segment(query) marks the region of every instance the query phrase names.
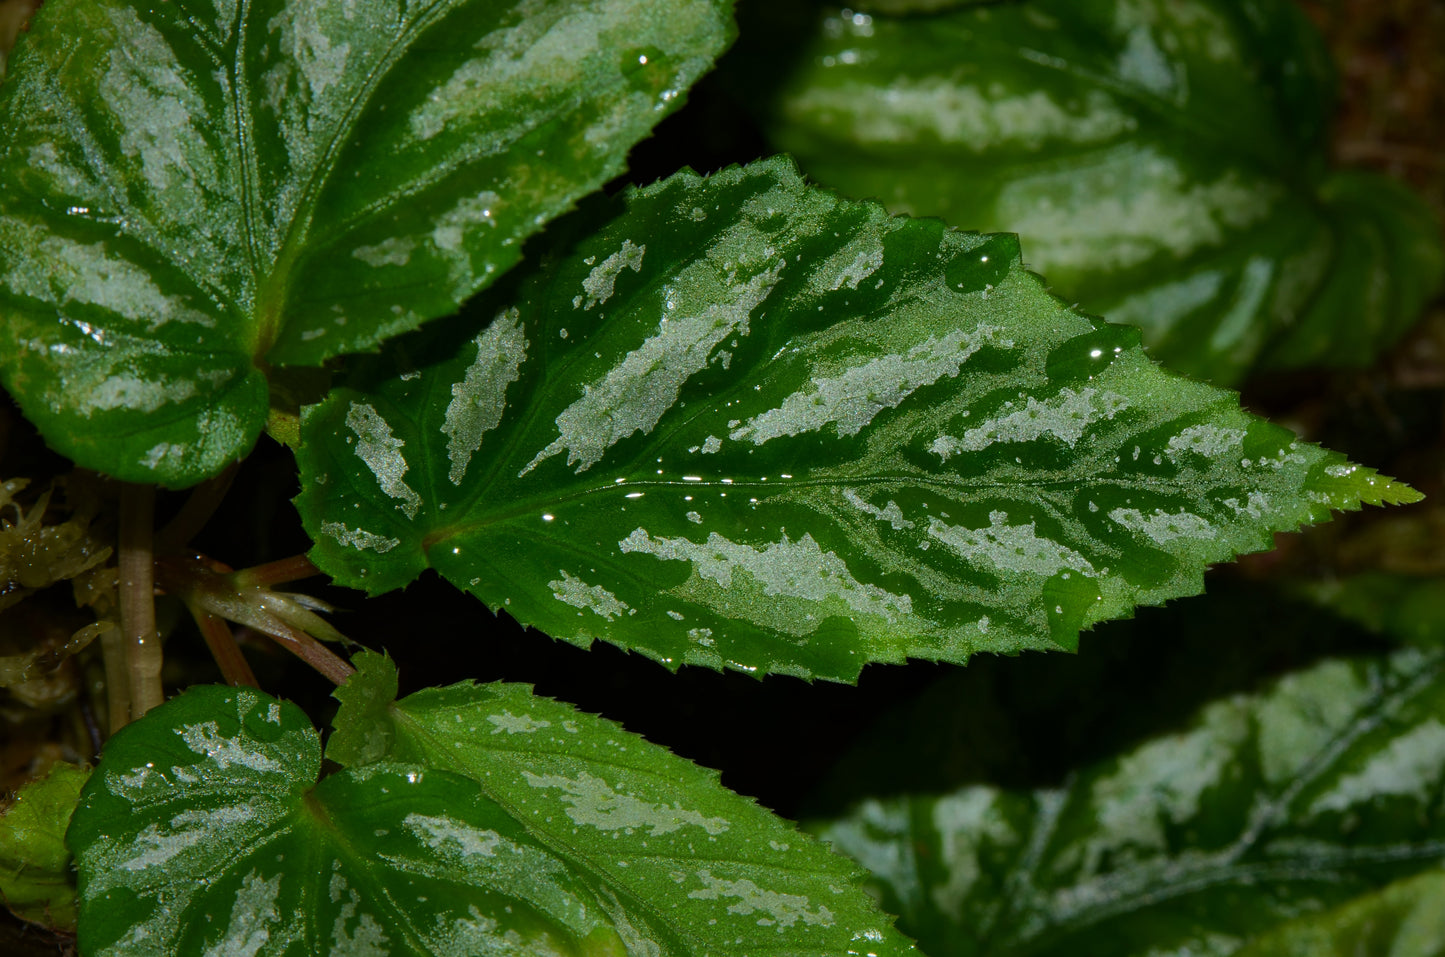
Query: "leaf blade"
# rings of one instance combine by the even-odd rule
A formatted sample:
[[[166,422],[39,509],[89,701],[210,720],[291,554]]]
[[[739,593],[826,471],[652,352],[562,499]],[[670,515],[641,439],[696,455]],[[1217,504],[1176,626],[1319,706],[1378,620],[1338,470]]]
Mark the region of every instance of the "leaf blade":
[[[1135,953],[1151,947],[1209,948],[1218,953],[1248,952],[1250,940],[1267,940],[1302,911],[1324,910],[1440,865],[1442,823],[1432,795],[1438,784],[1445,683],[1439,655],[1404,652],[1386,658],[1329,661],[1286,678],[1265,693],[1229,698],[1207,707],[1188,730],[1149,741],[1131,752],[1086,768],[1060,789],[1019,792],[975,785],[944,796],[909,796],[865,803],[849,815],[817,825],[824,837],[872,869],[884,902],[930,951],[963,953]]]
[[[369,0],[343,9],[272,0],[260,7],[184,2],[141,10],[120,3],[47,5],[1,98],[9,127],[0,165],[18,186],[1,200],[0,296],[8,315],[2,372],[7,387],[56,446],[81,463],[131,480],[183,485],[205,478],[250,448],[266,418],[266,372],[274,365],[315,365],[341,352],[358,351],[450,311],[517,261],[522,240],[620,170],[627,150],[667,113],[732,38],[727,0],[691,0],[659,10],[646,0],[489,4],[463,0],[397,5]],[[189,426],[197,415],[218,420],[206,429]]]
[[[1325,175],[1326,138],[1336,79],[1322,40],[1304,15],[1287,2],[1249,8],[1207,0],[1139,6],[1114,0],[1074,3],[1048,1],[1029,8],[966,9],[920,21],[827,12],[790,52],[791,69],[767,109],[772,141],[797,156],[808,174],[855,197],[878,197],[896,211],[939,216],[958,226],[1020,232],[1033,264],[1067,297],[1117,321],[1140,325],[1158,358],[1182,372],[1229,386],[1255,368],[1315,362],[1353,366],[1371,361],[1414,321],[1445,275],[1440,230],[1418,198],[1383,178],[1366,174]],[[1369,306],[1364,322],[1354,306]]]
[[[356,660],[364,689],[346,690],[336,725],[393,742],[386,759],[414,762],[464,775],[559,856],[599,876],[625,904],[631,925],[650,929],[668,954],[777,952],[803,955],[864,947],[877,955],[915,952],[857,887],[856,872],[849,864],[751,801],[723,789],[715,772],[700,768],[599,718],[531,693],[526,686],[499,683],[424,689],[378,711],[379,694],[396,679],[391,665],[373,653]],[[372,754],[347,744],[326,754],[335,761],[365,760]]]
[[[663,661],[852,681],[864,663],[917,657],[961,661],[974,652],[1073,647],[1084,626],[1199,589],[1206,564],[1271,546],[1269,535],[1365,502],[1411,501],[1417,494],[1240,412],[1232,395],[1164,373],[1144,355],[1135,332],[1069,311],[1021,266],[1013,237],[960,234],[811,189],[780,159],[700,178],[686,173],[629,195],[613,221],[568,249],[443,332],[407,342],[400,359],[373,361],[304,418],[299,509],[315,543],[312,560],[342,583],[376,592],[402,586],[428,566],[493,607],[582,646],[599,637]]]

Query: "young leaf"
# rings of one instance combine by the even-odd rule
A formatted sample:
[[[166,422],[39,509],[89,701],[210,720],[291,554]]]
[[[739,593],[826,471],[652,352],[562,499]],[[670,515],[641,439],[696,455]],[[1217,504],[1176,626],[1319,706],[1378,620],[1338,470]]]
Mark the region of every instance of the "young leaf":
[[[357,656],[358,673],[335,693],[342,702],[326,757],[347,765],[376,756],[364,741],[391,740],[387,758],[466,775],[486,799],[506,810],[530,835],[579,872],[597,875],[617,910],[610,913],[618,929],[635,928],[644,936],[628,940],[628,953],[663,955],[740,954],[907,954],[916,952],[858,886],[856,868],[786,822],[721,786],[716,772],[702,769],[602,719],[532,694],[525,685],[466,683],[424,690],[393,704],[397,678],[390,662],[373,653]]]
[[[796,66],[774,103],[773,140],[796,156],[806,172],[854,197],[879,197],[895,211],[940,216],[956,226],[1020,232],[1029,261],[1061,294],[1117,321],[1140,325],[1153,354],[1177,370],[1226,384],[1239,380],[1265,351],[1272,365],[1366,364],[1415,320],[1445,273],[1439,224],[1417,197],[1376,175],[1323,175],[1334,81],[1320,37],[1294,2],[1275,0],[1241,5],[1230,0],[1037,0],[905,20],[830,12],[794,54]]]
[[[80,790],[91,771],[68,764],[56,764],[45,777],[28,782],[0,814],[0,902],[19,918],[58,930],[73,931],[76,919],[75,880],[71,868],[71,856],[64,843],[66,828],[79,799]]]
[[[503,808],[479,795],[475,781],[442,770],[379,762],[316,780],[322,758],[318,734],[299,709],[254,691],[206,686],[191,689],[115,735],[86,789],[67,836],[80,871],[79,947],[91,955],[246,953],[439,955],[495,953],[636,954],[641,931],[628,921],[629,909],[606,883],[559,858]]]
[[[481,316],[402,341],[392,355],[368,362],[303,419],[301,514],[316,544],[311,558],[340,582],[375,593],[404,586],[427,567],[522,622],[583,645],[598,637],[663,661],[852,681],[865,663],[1075,646],[1081,627],[1199,589],[1205,565],[1271,546],[1270,535],[1365,501],[1406,501],[1417,495],[1240,411],[1234,395],[1169,375],[1145,357],[1136,332],[1070,311],[1021,266],[1015,237],[954,233],[935,221],[903,219],[807,186],[787,160],[769,160],[702,179],[688,172],[627,195],[614,219],[572,247],[556,248],[511,291],[482,299]]]
[[[258,5],[190,0],[139,6],[116,0],[49,0],[1,87],[0,214],[0,377],[52,445],[80,463],[126,479],[186,486],[247,452],[267,418],[269,367],[318,364],[331,355],[360,350],[447,312],[517,261],[521,240],[621,170],[627,151],[657,123],[730,41],[729,0],[458,0],[325,4],[272,0]]]
[[[1151,741],[1132,752],[1082,771],[1063,789],[1021,793],[973,786],[948,795],[868,801],[845,818],[820,826],[822,836],[872,870],[883,903],[928,953],[1041,955],[1177,953],[1230,954],[1300,914],[1336,907],[1399,879],[1438,869],[1445,858],[1445,817],[1438,799],[1445,782],[1445,671],[1441,655],[1406,651],[1381,660],[1329,661],[1283,680],[1265,694],[1230,698],[1207,707],[1191,730]]]

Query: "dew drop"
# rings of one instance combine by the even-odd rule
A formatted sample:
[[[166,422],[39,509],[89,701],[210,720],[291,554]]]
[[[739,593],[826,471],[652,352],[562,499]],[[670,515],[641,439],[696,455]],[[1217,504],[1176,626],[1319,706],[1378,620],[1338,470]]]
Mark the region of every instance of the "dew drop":
[[[1018,239],[1012,234],[998,234],[985,237],[981,244],[956,256],[947,263],[944,270],[945,282],[951,291],[962,293],[979,292],[1001,283],[1011,265],[1020,258]]]
[[[1135,327],[1103,323],[1092,332],[1069,339],[1052,350],[1046,360],[1046,373],[1051,380],[1085,381],[1105,370],[1121,355],[1139,344],[1141,335]]]

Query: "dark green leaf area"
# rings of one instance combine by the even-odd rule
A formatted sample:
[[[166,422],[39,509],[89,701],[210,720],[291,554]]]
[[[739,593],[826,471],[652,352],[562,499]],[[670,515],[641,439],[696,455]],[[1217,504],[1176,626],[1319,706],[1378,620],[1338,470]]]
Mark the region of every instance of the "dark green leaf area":
[[[663,661],[852,681],[866,662],[920,658],[962,661],[974,652],[1075,647],[1081,627],[1199,589],[1205,565],[1271,546],[1271,533],[1325,518],[1330,509],[1413,498],[1414,493],[1241,412],[1233,395],[1170,375],[1146,358],[1135,332],[1072,312],[1021,266],[1014,237],[955,233],[936,221],[902,219],[806,185],[786,160],[769,160],[702,179],[688,172],[627,195],[611,219],[579,242],[548,252],[504,295],[484,297],[474,317],[403,340],[392,355],[365,363],[303,422],[301,509],[317,564],[345,584],[376,592],[402,587],[427,567],[523,622],[584,646],[599,637]]]
[[[633,928],[617,919],[617,899],[555,857],[503,809],[479,795],[475,783],[459,775],[414,765],[377,763],[316,780],[321,754],[318,734],[297,708],[253,691],[202,685],[181,695],[114,737],[77,810],[67,838],[80,868],[80,947],[87,954],[305,953],[310,954],[623,954]]]
[[[955,225],[1020,233],[1027,259],[1064,296],[1116,321],[1140,326],[1153,353],[1176,370],[1230,385],[1263,360],[1273,366],[1367,363],[1415,320],[1445,274],[1440,228],[1418,197],[1381,177],[1362,174],[1325,175],[1325,135],[1333,101],[1333,75],[1319,36],[1295,3],[1279,0],[1245,4],[1224,0],[1038,0],[909,19],[830,12],[795,54],[795,65],[771,107],[772,138],[818,180],[856,197],[877,197],[897,212],[940,216]]]
[[[972,786],[947,795],[867,801],[848,816],[819,826],[824,837],[872,871],[883,903],[928,953],[1023,955],[1185,953],[1334,953],[1246,946],[1301,916],[1343,907],[1396,881],[1437,871],[1445,857],[1445,821],[1439,797],[1445,785],[1445,667],[1440,654],[1405,651],[1388,658],[1330,661],[1287,677],[1262,694],[1228,698],[1207,707],[1189,730],[1150,741],[1131,752],[1082,770],[1062,789],[1028,792]]]
[[[531,836],[579,872],[593,875],[613,909],[608,912],[632,953],[657,955],[752,954],[806,955],[859,953],[898,955],[916,953],[863,890],[856,866],[786,821],[722,787],[715,772],[698,767],[608,721],[536,695],[525,685],[466,683],[424,690],[393,703],[395,672],[390,663],[371,653],[357,657],[358,673],[336,693],[342,704],[334,724],[352,735],[328,745],[327,757],[347,764],[373,755],[353,743],[362,739],[391,741],[386,758],[464,774],[484,798],[502,808]]]
[[[728,0],[458,0],[321,4],[274,0],[250,4],[188,0],[139,6],[112,0],[56,0],[45,5],[0,94],[7,132],[0,142],[0,289],[0,375],[52,445],[83,464],[132,480],[185,486],[247,453],[267,417],[266,370],[365,349],[446,312],[518,261],[521,241],[621,170],[627,151],[670,111],[731,39]]]
[[[26,783],[0,813],[0,903],[20,918],[58,930],[74,932],[76,916],[76,894],[70,854],[64,843],[65,832],[90,770],[67,764],[56,764],[45,777]]]
[[[1409,575],[1384,572],[1367,572],[1342,578],[1291,583],[1291,590],[1370,630],[1398,640],[1428,647],[1445,647],[1445,579],[1438,575]]]

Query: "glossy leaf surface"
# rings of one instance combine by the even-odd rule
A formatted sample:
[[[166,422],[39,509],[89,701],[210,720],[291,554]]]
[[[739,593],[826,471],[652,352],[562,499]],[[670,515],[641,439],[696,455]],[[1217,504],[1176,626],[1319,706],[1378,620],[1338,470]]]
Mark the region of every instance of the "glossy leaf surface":
[[[0,903],[20,918],[59,930],[74,931],[76,916],[75,878],[71,868],[71,856],[64,843],[65,831],[90,771],[68,764],[56,764],[45,777],[30,781],[16,793],[11,804],[0,813]]]
[[[340,582],[375,593],[404,586],[428,567],[521,622],[583,645],[599,637],[663,661],[851,680],[865,663],[912,657],[961,661],[974,652],[1075,647],[1081,627],[1199,589],[1205,565],[1271,546],[1270,535],[1360,503],[1413,500],[1416,494],[1241,412],[1233,395],[1167,374],[1144,355],[1135,332],[1071,312],[1021,266],[1014,237],[961,234],[806,186],[787,161],[771,160],[701,179],[687,172],[627,196],[615,219],[478,304],[476,316],[401,342],[392,357],[368,362],[303,421],[301,514],[316,544],[311,558]]]
[[[790,824],[721,786],[717,773],[696,766],[609,722],[531,693],[527,686],[500,683],[427,689],[393,703],[397,681],[391,663],[372,653],[357,657],[358,674],[335,693],[342,702],[326,757],[348,765],[384,757],[462,774],[540,842],[580,872],[593,875],[608,888],[612,918],[632,954],[671,955],[736,954],[909,954],[915,951],[861,889],[857,868]]]
[[[853,814],[820,827],[823,836],[872,870],[884,904],[927,953],[1037,955],[1180,953],[1232,954],[1298,916],[1344,906],[1354,898],[1419,873],[1436,872],[1445,856],[1445,816],[1439,798],[1445,779],[1445,672],[1441,655],[1411,651],[1380,659],[1332,660],[1284,679],[1264,694],[1229,698],[1207,707],[1191,728],[1079,772],[1064,789],[1028,792],[969,787],[945,796],[865,801]]]
[[[364,349],[447,312],[518,260],[521,240],[621,170],[627,150],[670,110],[731,38],[728,0],[456,0],[330,4],[275,0],[251,4],[187,0],[142,6],[111,0],[54,0],[45,4],[0,93],[0,179],[0,369],[6,386],[53,446],[84,465],[135,481],[190,485],[246,453],[266,420],[270,367],[317,364],[336,354]]]
[[[608,888],[560,860],[502,808],[480,796],[473,780],[431,768],[383,762],[338,773],[316,783],[321,761],[319,736],[299,708],[251,691],[200,685],[113,736],[67,834],[80,871],[79,941],[82,952],[95,955],[238,953],[265,955],[623,954],[632,933]]]
[[[1398,184],[1369,174],[1325,174],[1325,140],[1334,82],[1323,45],[1296,3],[1279,0],[1037,0],[908,19],[829,13],[797,55],[797,65],[777,100],[772,123],[774,143],[797,156],[806,172],[852,196],[881,198],[893,211],[941,216],[954,226],[1019,232],[1029,264],[1047,276],[1060,295],[1114,321],[1141,326],[1154,355],[1176,370],[1230,385],[1259,362],[1277,366],[1367,363],[1417,318],[1445,271],[1439,224],[1423,203]]]

